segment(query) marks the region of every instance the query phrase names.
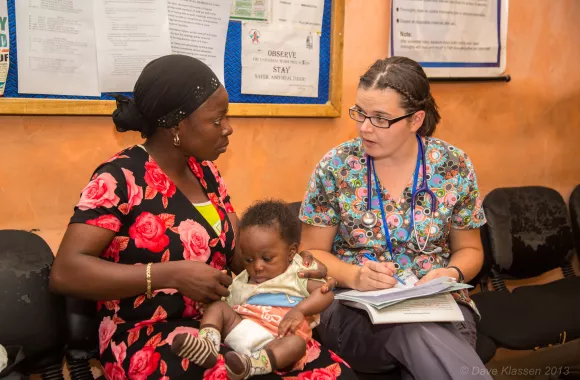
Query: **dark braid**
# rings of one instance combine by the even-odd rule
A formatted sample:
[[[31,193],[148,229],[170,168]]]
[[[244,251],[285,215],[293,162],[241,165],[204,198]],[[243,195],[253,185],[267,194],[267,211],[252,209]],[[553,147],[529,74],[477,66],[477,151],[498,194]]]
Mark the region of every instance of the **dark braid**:
[[[402,99],[401,106],[408,113],[415,111],[424,110],[426,115],[422,125],[418,132],[422,136],[431,136],[434,132],[441,118],[439,114],[437,105],[431,94],[429,82],[422,68],[417,62],[405,57],[391,57],[386,59],[376,61],[371,67],[360,79],[359,87],[365,89],[383,89],[390,88],[396,91],[400,94]]]

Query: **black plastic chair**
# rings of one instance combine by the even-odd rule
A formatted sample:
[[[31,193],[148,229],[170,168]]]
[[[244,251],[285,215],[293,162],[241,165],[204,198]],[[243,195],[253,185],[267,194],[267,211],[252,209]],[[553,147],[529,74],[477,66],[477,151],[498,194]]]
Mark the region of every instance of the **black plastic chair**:
[[[94,378],[90,366],[90,361],[94,359],[98,360],[99,356],[98,339],[98,329],[99,323],[96,317],[96,302],[92,301],[67,297],[66,302],[67,342],[66,357],[69,368],[71,380],[93,380]],[[104,379],[103,375],[98,379]]]
[[[48,286],[50,270],[54,257],[50,248],[42,238],[30,232],[15,230],[0,230],[0,302],[0,343],[14,353],[20,352],[19,363],[13,362],[10,371],[24,375],[41,374],[42,379],[63,379],[62,364],[66,342],[64,304],[64,298],[51,293]],[[7,376],[6,370],[2,375]]]
[[[569,201],[569,206],[571,221],[571,225],[573,233],[573,237],[576,249],[576,252],[580,252],[580,184],[572,191]],[[567,268],[566,268],[570,275],[574,273],[572,266],[571,265]]]
[[[489,277],[494,291],[483,291],[472,296],[482,315],[482,319],[478,324],[478,330],[492,339],[500,347],[518,350],[533,349],[563,343],[580,337],[580,277],[576,277],[570,269],[571,260],[575,252],[566,204],[559,193],[552,189],[541,187],[499,188],[488,194],[483,203],[487,219],[485,251],[487,256],[492,257],[493,263]],[[565,278],[544,285],[522,286],[509,293],[504,280],[531,278],[560,267]]]

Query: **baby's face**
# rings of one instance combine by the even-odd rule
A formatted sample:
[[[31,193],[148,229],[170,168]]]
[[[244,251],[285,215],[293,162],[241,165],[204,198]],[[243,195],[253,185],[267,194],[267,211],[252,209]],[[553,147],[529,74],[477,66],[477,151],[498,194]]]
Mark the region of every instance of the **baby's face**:
[[[297,244],[288,245],[282,238],[277,228],[273,227],[250,226],[245,228],[240,231],[239,243],[246,270],[250,277],[250,283],[258,284],[280,275],[285,272],[290,264],[297,249]]]

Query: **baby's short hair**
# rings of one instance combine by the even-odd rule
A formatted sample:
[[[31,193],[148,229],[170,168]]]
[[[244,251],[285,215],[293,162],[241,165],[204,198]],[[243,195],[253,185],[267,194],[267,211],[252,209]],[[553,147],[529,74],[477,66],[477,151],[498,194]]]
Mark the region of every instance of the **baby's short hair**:
[[[299,243],[301,231],[300,221],[292,211],[287,203],[280,200],[270,199],[258,201],[253,204],[246,210],[241,219],[239,227],[242,229],[253,226],[276,228],[279,232],[281,236],[287,244]]]

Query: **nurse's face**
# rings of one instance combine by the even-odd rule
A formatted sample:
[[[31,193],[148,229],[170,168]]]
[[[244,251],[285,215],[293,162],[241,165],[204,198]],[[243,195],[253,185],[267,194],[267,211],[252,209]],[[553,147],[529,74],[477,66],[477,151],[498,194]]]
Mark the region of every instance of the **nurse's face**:
[[[363,122],[356,121],[357,129],[362,140],[365,152],[374,158],[378,159],[392,156],[400,148],[410,141],[411,138],[414,142],[414,136],[422,125],[425,113],[421,110],[409,116],[390,125],[390,128],[378,128],[371,124],[371,120],[368,118]],[[380,117],[388,119],[398,118],[410,112],[401,107],[401,95],[397,92],[389,88],[383,90],[373,89],[365,89],[359,88],[357,92],[355,109],[365,114],[370,117]],[[373,122],[378,125],[388,126],[387,120],[373,119]]]

